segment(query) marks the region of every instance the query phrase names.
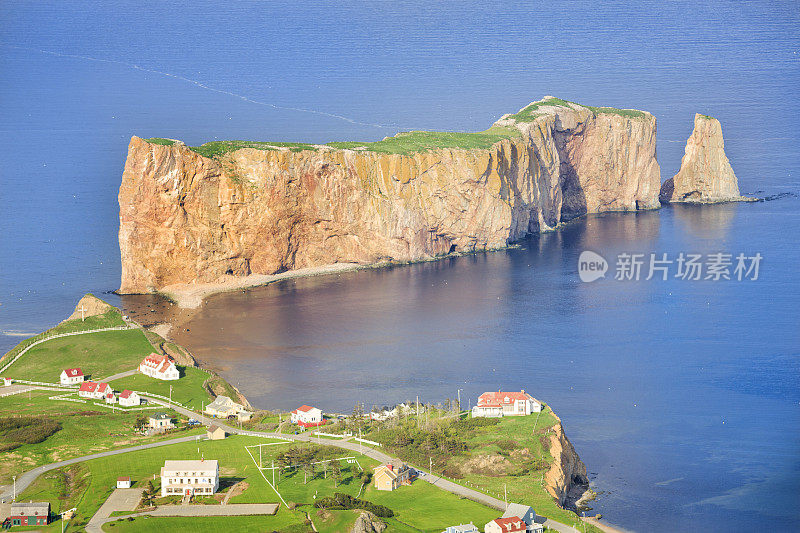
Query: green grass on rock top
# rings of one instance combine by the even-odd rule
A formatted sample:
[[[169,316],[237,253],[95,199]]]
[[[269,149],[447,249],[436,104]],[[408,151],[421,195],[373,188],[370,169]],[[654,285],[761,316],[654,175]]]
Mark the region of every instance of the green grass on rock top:
[[[635,118],[644,117],[645,113],[641,111],[632,109],[621,109],[609,107],[599,107],[587,106],[568,101],[559,98],[551,97],[532,103],[517,113],[507,117],[519,122],[531,122],[543,114],[539,110],[543,107],[571,107],[571,105],[579,105],[589,109],[596,114],[614,114],[626,117]]]

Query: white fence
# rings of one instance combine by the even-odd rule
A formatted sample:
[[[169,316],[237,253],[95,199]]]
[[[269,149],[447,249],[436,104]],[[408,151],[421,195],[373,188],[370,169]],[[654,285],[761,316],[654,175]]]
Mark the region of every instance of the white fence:
[[[374,441],[369,440],[356,437],[354,440],[358,442],[359,442],[380,447],[383,445],[379,443]]]
[[[312,435],[325,437],[342,438],[351,437],[353,433],[335,434],[328,433],[316,431],[312,431]]]

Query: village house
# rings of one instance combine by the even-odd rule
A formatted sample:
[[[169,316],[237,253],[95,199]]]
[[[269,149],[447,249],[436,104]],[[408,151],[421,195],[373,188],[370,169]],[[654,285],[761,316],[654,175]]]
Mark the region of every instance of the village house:
[[[153,378],[163,380],[176,380],[180,378],[180,374],[174,362],[169,356],[154,353],[150,353],[140,364],[138,370],[142,373]]]
[[[118,400],[120,405],[126,407],[130,407],[139,406],[141,402],[141,398],[137,393],[127,389],[125,389],[119,394],[119,398]]]
[[[536,400],[530,395],[523,390],[519,392],[485,392],[479,397],[477,405],[472,408],[472,417],[479,417],[525,416],[534,413],[539,413],[542,409],[542,404]]]
[[[11,526],[33,526],[46,525],[49,523],[50,509],[50,504],[47,502],[12,502],[10,514],[8,519]]]
[[[526,531],[530,533],[540,533],[544,531],[544,525],[536,522],[537,515],[532,507],[526,505],[515,503],[508,504],[505,512],[502,516],[502,518],[520,518],[526,525]]]
[[[62,370],[60,377],[60,383],[63,385],[72,385],[82,383],[84,380],[84,374],[80,368],[71,368]]]
[[[412,480],[412,469],[404,463],[400,462],[394,462],[381,465],[373,469],[373,475],[374,485],[377,490],[392,491],[404,484],[410,484]]]
[[[167,460],[161,470],[161,496],[180,495],[212,495],[219,489],[219,473],[218,462],[214,460]]]
[[[124,477],[118,477],[117,479],[116,488],[120,488],[125,489],[131,488],[131,479],[128,475]]]
[[[111,387],[106,383],[98,383],[91,381],[82,382],[78,392],[79,397],[91,399],[105,399],[109,392],[113,393]]]
[[[478,528],[471,522],[468,524],[463,524],[455,526],[450,526],[445,530],[441,533],[479,533]]]
[[[113,391],[110,390],[106,392],[105,398],[104,398],[106,403],[111,404],[115,403],[117,402],[117,398]]]
[[[9,386],[12,384],[12,380],[11,378],[3,377],[2,380],[2,384],[5,386]]]
[[[207,428],[207,440],[222,440],[226,438],[226,434],[225,430],[220,427],[216,425],[213,425]]]
[[[291,422],[299,425],[302,427],[311,427],[325,424],[322,412],[320,409],[306,405],[304,405],[290,412]]]
[[[484,532],[487,533],[525,533],[527,529],[526,523],[520,517],[508,517],[504,518],[499,518],[491,521],[485,525]]]
[[[248,421],[253,414],[244,408],[244,406],[235,402],[230,398],[226,396],[217,396],[214,401],[204,408],[205,413],[216,418],[228,418],[233,416],[242,421]]]
[[[148,419],[148,427],[157,432],[161,432],[175,427],[170,416],[164,413],[155,413],[150,415]]]

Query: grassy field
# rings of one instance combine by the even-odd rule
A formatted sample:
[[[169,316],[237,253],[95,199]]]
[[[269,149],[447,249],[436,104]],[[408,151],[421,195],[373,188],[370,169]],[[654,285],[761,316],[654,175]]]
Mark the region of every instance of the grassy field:
[[[177,402],[191,409],[200,411],[203,404],[208,405],[213,399],[203,387],[204,382],[211,377],[208,373],[194,367],[179,367],[182,375],[179,380],[171,381],[160,380],[139,373],[114,380],[108,383],[116,390],[121,391],[125,389],[148,392],[168,397],[170,393],[170,387],[172,387],[172,399]]]
[[[547,106],[569,107],[569,105],[576,103],[552,97],[539,102],[534,102],[517,113],[508,117],[520,122],[531,122],[541,115],[540,108]],[[621,109],[609,107],[602,107],[582,106],[591,110],[596,114],[614,114],[626,117],[636,118],[645,116],[644,112],[638,110],[626,109]]]
[[[94,380],[101,380],[109,375],[128,370],[136,369],[143,358],[155,350],[145,337],[141,330],[131,328],[130,330],[110,331],[58,338],[44,342],[32,348],[21,357],[5,372],[4,376],[26,380],[58,383],[61,371],[66,368],[79,367]]]
[[[134,434],[133,427],[136,417],[143,412],[118,412],[88,404],[49,400],[48,397],[58,393],[47,391],[34,391],[0,398],[0,413],[6,415],[44,417],[58,421],[63,428],[42,442],[35,444],[25,444],[18,448],[0,454],[0,484],[9,483],[12,476],[40,465],[102,451],[188,435],[193,433],[181,431],[161,436],[146,437]],[[163,408],[162,412],[171,412]]]
[[[236,482],[245,481],[249,487],[241,494],[230,499],[231,503],[262,503],[279,502],[278,497],[261,476],[244,447],[261,442],[268,443],[273,441],[248,437],[233,436],[221,441],[207,441],[184,443],[97,459],[51,472],[41,477],[21,495],[19,499],[49,500],[55,512],[77,506],[79,511],[68,527],[68,531],[80,531],[113,490],[117,475],[131,475],[135,487],[144,486],[159,470],[165,459],[206,457],[220,460],[221,486],[224,492]],[[337,492],[358,495],[361,486],[359,465],[342,462],[343,481],[336,488],[330,470],[326,478],[321,467],[305,484],[303,472],[296,470],[282,474],[276,486],[290,506],[298,506],[292,512],[283,505],[274,517],[259,517],[254,523],[268,531],[306,531],[304,524],[305,511],[309,513],[320,531],[342,531],[342,526],[350,526],[357,516],[351,511],[321,512],[312,506],[315,499]],[[481,524],[498,515],[496,511],[440,490],[421,480],[390,493],[367,488],[361,498],[392,508],[397,515],[389,521],[391,531],[440,531],[455,520],[471,520]],[[115,522],[114,526],[107,526],[106,531],[147,531],[158,525],[215,532],[219,526],[235,532],[234,527],[245,527],[246,521],[228,527],[216,521],[203,518],[137,518],[133,521]],[[262,460],[266,465],[291,445],[287,443],[262,447]],[[331,458],[346,456],[345,450],[304,444]],[[378,463],[366,457],[358,456],[358,464],[368,472]],[[257,459],[259,450],[251,448],[251,452]],[[159,482],[157,478],[154,482],[158,490]]]
[[[304,515],[299,511],[293,512],[281,512],[273,516],[212,517],[199,518],[181,517],[138,517],[130,521],[123,519],[105,524],[103,530],[110,533],[122,533],[152,531],[195,531],[227,533],[249,533],[255,531],[276,531],[296,533],[312,531],[310,527],[306,527],[303,523]]]

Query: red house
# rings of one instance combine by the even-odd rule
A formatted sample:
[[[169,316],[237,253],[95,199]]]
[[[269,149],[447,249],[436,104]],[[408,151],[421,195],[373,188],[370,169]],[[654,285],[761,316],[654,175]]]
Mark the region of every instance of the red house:
[[[50,506],[49,502],[15,502],[11,504],[11,514],[7,520],[11,526],[30,526],[45,525],[49,524]]]

